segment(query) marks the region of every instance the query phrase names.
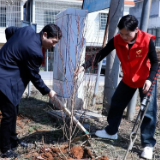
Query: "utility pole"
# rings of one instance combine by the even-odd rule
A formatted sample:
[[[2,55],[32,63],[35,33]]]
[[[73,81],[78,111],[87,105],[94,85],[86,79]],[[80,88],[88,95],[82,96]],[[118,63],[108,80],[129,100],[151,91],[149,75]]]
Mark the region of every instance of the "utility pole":
[[[140,25],[140,29],[146,32],[147,32],[149,18],[151,5],[152,4],[152,0],[144,0],[143,2],[143,6],[142,11]]]
[[[105,77],[105,87],[104,92],[103,109],[103,114],[109,113],[108,112],[110,108],[111,100],[111,99],[114,93],[118,83],[119,77],[119,69],[120,63],[118,58],[116,54],[116,52],[114,49],[107,57],[106,69],[105,72],[106,72]],[[115,36],[118,32],[117,23],[118,25],[119,19],[123,16],[124,6],[124,0],[111,0],[110,9],[109,26],[109,30],[108,41]]]
[[[94,106],[96,102],[96,99],[98,87],[100,75],[101,70],[102,66],[102,63],[103,59],[100,63],[99,61],[98,68],[98,72],[95,86],[94,91],[92,103],[93,107]],[[104,37],[103,42],[102,48],[104,48],[106,43],[107,36],[108,32],[109,18],[109,14],[108,12],[107,23],[106,24]],[[110,10],[109,11],[110,13]]]

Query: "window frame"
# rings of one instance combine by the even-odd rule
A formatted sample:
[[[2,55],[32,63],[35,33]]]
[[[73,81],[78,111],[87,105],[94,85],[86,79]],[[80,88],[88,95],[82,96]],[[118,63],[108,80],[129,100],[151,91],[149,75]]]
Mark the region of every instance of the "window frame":
[[[107,20],[108,16],[108,13],[104,12],[102,12],[99,14],[100,18],[99,25],[99,30],[100,30],[104,31],[106,27]],[[107,16],[105,18],[101,16],[103,15]],[[102,26],[102,21],[104,24]]]
[[[6,27],[7,24],[7,20],[6,20],[6,7],[5,6],[2,6],[0,7],[0,27]],[[4,11],[4,13],[2,11]],[[4,19],[2,20],[2,19]],[[3,21],[4,20],[4,21]],[[3,25],[4,24],[4,25]]]
[[[149,33],[156,36],[156,38],[154,42],[154,43],[156,47],[160,47],[160,27],[157,28],[149,28],[147,30],[148,33]],[[158,32],[159,32],[159,35],[158,35]],[[159,31],[158,31],[159,30]]]

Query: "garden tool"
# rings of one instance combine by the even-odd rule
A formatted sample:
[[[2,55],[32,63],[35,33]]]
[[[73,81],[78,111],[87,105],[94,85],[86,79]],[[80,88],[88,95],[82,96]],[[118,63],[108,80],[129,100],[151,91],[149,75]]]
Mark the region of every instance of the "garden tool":
[[[70,117],[71,117],[71,113],[69,109],[63,105],[61,101],[59,100],[57,96],[55,96],[54,99],[53,103],[55,101],[58,105],[60,110],[61,108],[66,114],[67,115]],[[79,129],[85,133],[86,134],[82,136],[88,139],[89,137],[89,133],[83,126],[75,117],[74,115],[73,118],[73,122],[77,125]],[[74,142],[79,140],[83,137],[79,136],[81,137],[76,137],[74,138]]]
[[[148,91],[146,95],[143,99],[141,103],[140,109],[135,122],[132,130],[130,134],[130,142],[124,158],[124,160],[126,160],[128,153],[128,152],[132,150],[134,143],[137,137],[137,134],[138,130],[140,127],[144,118],[144,116],[146,112],[147,111],[151,96],[153,88],[154,88],[158,75],[159,77],[160,69],[160,64],[158,68],[158,69],[153,81],[151,86]]]

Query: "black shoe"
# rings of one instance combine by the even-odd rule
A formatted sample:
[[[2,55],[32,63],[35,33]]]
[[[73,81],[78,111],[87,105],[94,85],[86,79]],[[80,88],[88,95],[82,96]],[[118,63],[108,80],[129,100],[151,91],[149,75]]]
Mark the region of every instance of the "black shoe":
[[[19,146],[24,147],[22,148],[27,148],[28,147],[28,143],[26,143],[18,139],[18,140],[15,141],[11,143],[11,149],[14,150]]]
[[[20,155],[11,150],[10,150],[6,151],[6,152],[1,154],[2,158],[16,158],[20,156]]]

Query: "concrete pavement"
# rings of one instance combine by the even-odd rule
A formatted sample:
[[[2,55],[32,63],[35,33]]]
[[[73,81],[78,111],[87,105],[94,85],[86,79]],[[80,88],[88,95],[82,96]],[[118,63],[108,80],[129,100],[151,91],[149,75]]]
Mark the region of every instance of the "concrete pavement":
[[[85,73],[83,82],[84,88],[84,93],[88,94],[88,91],[92,92],[93,95],[93,93],[97,75],[95,74],[86,74]],[[53,88],[53,72],[47,72],[41,71],[40,73],[41,77],[46,85],[51,89]],[[103,99],[104,83],[105,76],[103,75],[101,76],[100,76],[99,80],[99,84],[97,94],[96,102],[98,103],[102,103]],[[31,87],[30,91],[31,95],[33,92],[33,94],[35,93],[39,93],[39,91],[35,88],[33,84],[31,82]],[[28,87],[27,87],[23,95],[23,96],[27,96],[28,94]],[[90,82],[89,85],[90,88],[88,88],[88,82]]]
[[[53,85],[53,72],[47,72],[41,71],[40,73],[41,77],[44,81],[46,85]],[[95,74],[85,74],[84,77],[84,81],[89,81],[89,80],[93,82],[96,82],[96,79],[97,75]],[[104,75],[101,75],[99,79],[99,85],[102,86],[104,85],[104,81],[105,77]]]

